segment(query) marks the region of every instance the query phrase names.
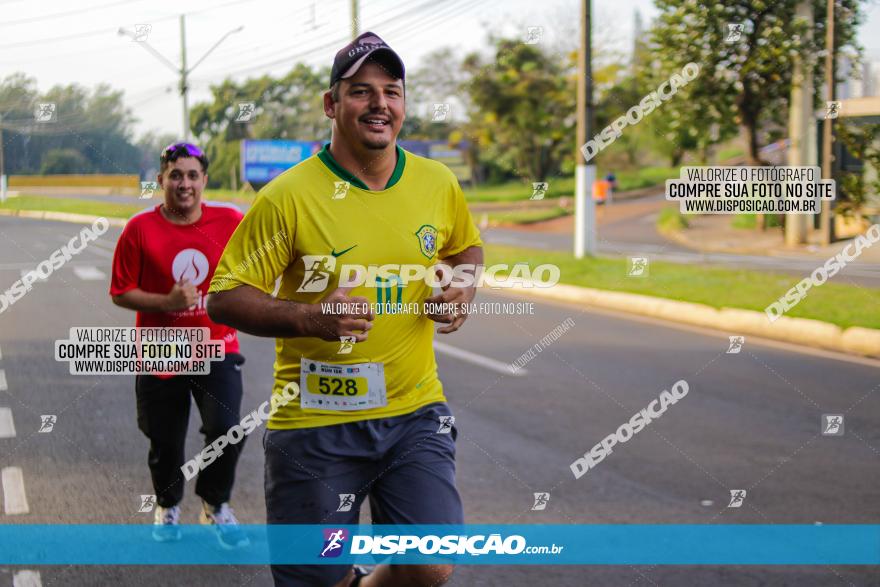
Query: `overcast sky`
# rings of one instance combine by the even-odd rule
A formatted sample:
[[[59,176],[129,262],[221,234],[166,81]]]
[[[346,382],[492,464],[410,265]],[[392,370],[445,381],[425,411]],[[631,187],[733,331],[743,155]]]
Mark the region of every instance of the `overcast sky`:
[[[152,0],[89,0],[74,3],[67,0],[0,0],[0,77],[20,70],[36,78],[42,91],[56,84],[78,83],[89,87],[103,81],[125,92],[126,102],[138,119],[136,134],[152,129],[179,134],[182,129],[182,110],[175,73],[131,38],[116,34],[120,26],[134,31],[138,24],[151,27],[146,41],[171,62],[180,63],[180,13],[185,10],[188,61],[191,67],[224,33],[243,25],[243,31],[231,35],[191,73],[190,105],[209,98],[209,86],[232,74],[239,78],[267,73],[282,74],[296,61],[329,66],[337,49],[344,45],[350,34],[350,0],[216,0],[162,1]],[[424,53],[449,45],[465,51],[485,48],[487,28],[524,37],[528,26],[542,26],[546,42],[552,43],[560,35],[570,34],[577,23],[579,0],[404,0],[360,0],[360,30],[374,30],[402,56],[409,72],[417,68]],[[594,32],[600,45],[623,53],[631,46],[635,11],[639,9],[646,24],[656,13],[652,0],[594,0]],[[880,58],[880,11],[875,0],[867,4],[868,19],[859,34],[869,57]]]

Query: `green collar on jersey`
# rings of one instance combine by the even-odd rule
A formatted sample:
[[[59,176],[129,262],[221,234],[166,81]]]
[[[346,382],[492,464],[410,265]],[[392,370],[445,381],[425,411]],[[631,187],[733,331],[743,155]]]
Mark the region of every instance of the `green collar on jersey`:
[[[318,158],[327,166],[329,170],[342,179],[363,190],[370,191],[370,189],[365,183],[338,164],[331,154],[329,149],[330,145],[328,142],[317,154]],[[394,169],[384,189],[388,189],[395,185],[400,179],[403,173],[405,162],[405,152],[396,144],[397,161]]]

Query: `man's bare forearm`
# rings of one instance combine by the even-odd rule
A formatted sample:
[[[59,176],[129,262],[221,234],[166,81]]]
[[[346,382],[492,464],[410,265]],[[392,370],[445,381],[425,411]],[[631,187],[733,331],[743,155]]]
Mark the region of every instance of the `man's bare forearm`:
[[[455,255],[447,257],[441,260],[441,262],[450,266],[455,267],[462,264],[470,264],[476,266],[483,264],[483,250],[481,246],[472,246]]]
[[[145,292],[138,287],[123,294],[112,297],[114,304],[127,309],[145,313],[164,312],[169,311],[168,304],[168,296],[164,294]]]
[[[308,317],[313,305],[285,300],[280,300],[251,286],[242,285],[231,290],[210,294],[207,299],[206,309],[211,320],[256,336],[283,338],[312,336],[311,329],[312,324]]]

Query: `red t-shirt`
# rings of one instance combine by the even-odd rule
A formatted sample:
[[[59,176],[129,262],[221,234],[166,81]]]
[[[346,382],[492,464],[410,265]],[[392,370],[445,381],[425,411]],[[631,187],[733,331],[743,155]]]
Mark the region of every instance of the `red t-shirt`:
[[[174,224],[165,219],[157,206],[138,213],[128,221],[117,243],[114,256],[110,295],[116,296],[137,288],[150,293],[167,294],[183,276],[198,289],[199,295],[196,305],[188,309],[171,312],[137,312],[136,327],[210,327],[212,340],[224,340],[226,354],[240,352],[236,329],[210,321],[205,308],[205,298],[214,272],[226,244],[244,216],[235,205],[201,202],[202,214],[197,222],[187,225]]]

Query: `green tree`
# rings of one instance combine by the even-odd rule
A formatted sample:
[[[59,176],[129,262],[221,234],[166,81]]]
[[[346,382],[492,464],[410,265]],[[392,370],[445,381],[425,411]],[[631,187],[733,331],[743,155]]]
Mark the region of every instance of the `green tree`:
[[[45,175],[62,174],[80,174],[89,172],[89,162],[79,151],[72,149],[52,149],[45,153],[39,174]]]
[[[326,80],[330,79],[327,69],[314,70],[305,64],[297,64],[289,73],[280,78],[264,76],[238,83],[228,79],[211,89],[212,101],[195,105],[191,112],[192,128],[204,145],[211,164],[208,183],[212,187],[230,187],[230,174],[239,168],[240,140],[252,139],[329,140],[330,128],[323,110],[323,93],[327,91]],[[240,120],[241,104],[253,103],[255,108],[249,120]]]
[[[493,39],[489,42],[494,46],[495,54],[491,61],[485,61],[478,53],[465,57],[463,67],[470,80],[465,84],[469,107],[468,135],[476,138],[482,156],[507,171],[530,181],[541,181],[559,172],[564,159],[571,156],[576,104],[575,79],[575,63],[570,55],[559,56],[543,50],[540,45],[528,45],[517,39]]]
[[[880,147],[877,140],[880,135],[880,124],[860,124],[844,120],[837,128],[843,147],[848,151],[850,155],[863,163],[864,167],[856,171],[841,169],[838,178],[839,183],[837,213],[846,215],[858,211],[860,207],[864,205],[870,195],[880,194],[880,178],[875,171],[870,174],[870,180],[866,169],[880,170]]]
[[[131,141],[133,118],[124,104],[122,92],[116,91],[104,84],[91,89],[79,85],[55,86],[43,94],[38,93],[35,79],[18,72],[0,81],[0,112],[3,116],[3,123],[7,172],[11,174],[31,174],[40,172],[50,151],[77,151],[82,157],[82,168],[74,172],[123,173],[136,173],[139,169],[139,152]],[[42,102],[55,104],[55,122],[41,124],[35,120],[35,111]],[[68,163],[74,160],[64,156]]]
[[[668,75],[692,61],[702,69],[700,75],[687,86],[688,101],[686,116],[681,118],[702,134],[714,127],[724,130],[732,114],[746,137],[748,157],[752,165],[760,163],[761,132],[785,127],[794,56],[799,55],[814,67],[815,80],[821,79],[824,61],[821,57],[825,35],[825,0],[813,0],[814,23],[806,23],[794,16],[798,0],[729,0],[725,2],[703,2],[699,0],[656,0],[660,14],[652,31],[651,47],[656,59],[656,71]],[[835,21],[835,38],[838,49],[849,45],[856,50],[855,33],[862,18],[857,0],[836,0]],[[674,112],[678,99],[665,103],[662,109]],[[741,26],[738,40],[731,32],[729,25]],[[812,41],[805,34],[809,26],[813,27]]]

